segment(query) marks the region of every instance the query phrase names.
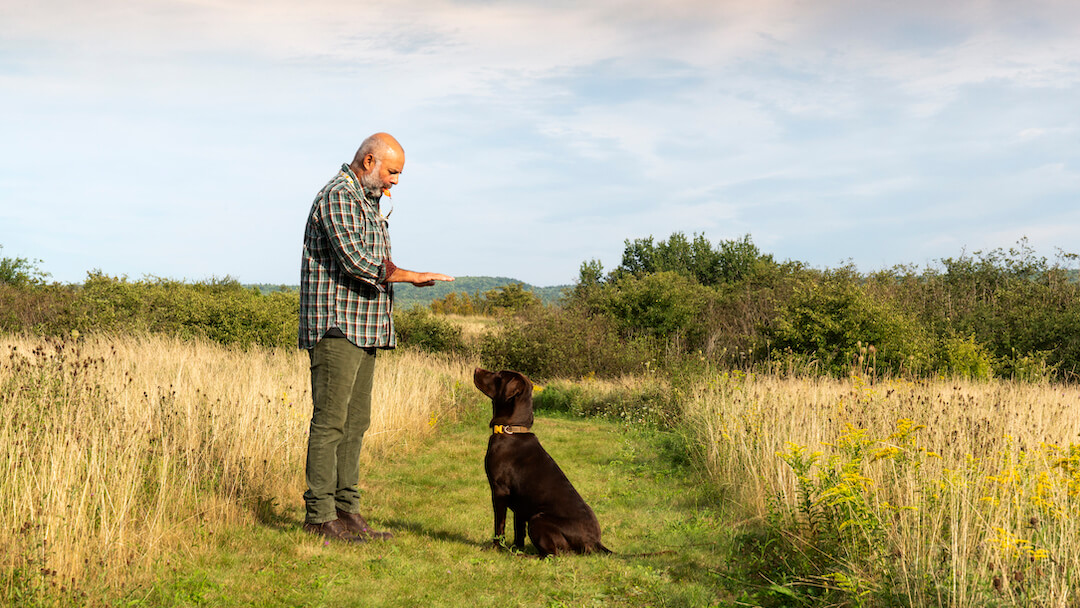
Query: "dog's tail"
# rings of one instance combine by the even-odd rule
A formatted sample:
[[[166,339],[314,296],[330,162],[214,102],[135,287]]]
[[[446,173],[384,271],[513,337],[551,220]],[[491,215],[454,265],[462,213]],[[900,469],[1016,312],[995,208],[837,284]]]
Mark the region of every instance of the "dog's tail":
[[[598,552],[616,556],[614,557],[625,558],[648,557],[677,553],[673,550],[665,550],[661,551],[630,554],[617,553],[600,544],[597,545]]]

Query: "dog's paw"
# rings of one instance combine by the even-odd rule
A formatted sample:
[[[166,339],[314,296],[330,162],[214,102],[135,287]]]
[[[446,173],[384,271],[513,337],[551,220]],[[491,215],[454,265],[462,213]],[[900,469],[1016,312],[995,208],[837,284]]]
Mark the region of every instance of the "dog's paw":
[[[501,552],[510,550],[510,547],[506,544],[506,540],[501,537],[496,537],[489,543],[482,546],[482,550],[489,551],[496,551]]]

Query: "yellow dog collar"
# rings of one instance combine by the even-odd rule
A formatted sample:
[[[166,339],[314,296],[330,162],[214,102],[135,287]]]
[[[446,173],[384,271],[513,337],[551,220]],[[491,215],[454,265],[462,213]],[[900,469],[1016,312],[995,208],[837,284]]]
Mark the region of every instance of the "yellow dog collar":
[[[505,434],[509,435],[522,433],[526,433],[530,431],[530,427],[519,425],[493,425],[493,434]]]

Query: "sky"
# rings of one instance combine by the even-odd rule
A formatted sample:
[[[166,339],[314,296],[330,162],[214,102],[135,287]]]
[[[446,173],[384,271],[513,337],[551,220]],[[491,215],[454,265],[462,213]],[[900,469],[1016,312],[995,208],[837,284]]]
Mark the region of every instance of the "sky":
[[[193,281],[231,277],[245,283],[298,284],[304,222],[315,195],[371,132],[390,131],[404,146],[407,164],[393,193],[390,225],[394,262],[404,268],[463,276],[505,276],[540,286],[573,284],[583,261],[599,260],[607,271],[619,265],[625,240],[701,234],[714,243],[749,236],[763,252],[823,269],[852,264],[865,273],[898,265],[935,266],[941,260],[1028,243],[1041,257],[1080,251],[1080,3],[1071,0],[734,0],[425,0],[370,3],[327,0],[0,0],[0,256],[30,258],[56,282],[79,283],[92,271],[135,280],[149,276]]]

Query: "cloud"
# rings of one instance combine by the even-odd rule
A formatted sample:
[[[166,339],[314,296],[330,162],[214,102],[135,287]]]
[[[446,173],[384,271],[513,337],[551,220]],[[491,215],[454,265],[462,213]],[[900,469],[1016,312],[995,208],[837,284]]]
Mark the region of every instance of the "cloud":
[[[79,280],[90,262],[116,273],[234,274],[248,280],[294,282],[300,224],[314,193],[370,130],[392,130],[404,143],[410,159],[395,198],[394,247],[415,266],[453,265],[458,273],[514,275],[538,284],[569,282],[585,258],[618,259],[625,238],[704,232],[715,241],[750,234],[765,250],[824,266],[853,256],[870,264],[952,254],[956,242],[1006,238],[1020,224],[1049,239],[1054,225],[1073,225],[1066,211],[1077,194],[1074,102],[1080,89],[1080,4],[1035,0],[1018,20],[1015,3],[1002,0],[908,3],[795,0],[548,3],[423,0],[362,6],[337,0],[244,2],[237,0],[43,1],[0,6],[0,129],[20,145],[0,148],[0,220],[11,232],[0,236],[8,254],[41,257],[61,280]],[[1017,223],[1028,209],[1039,210],[1039,221]],[[118,239],[140,250],[134,256],[112,244]],[[199,238],[214,244],[204,249],[189,246]]]

